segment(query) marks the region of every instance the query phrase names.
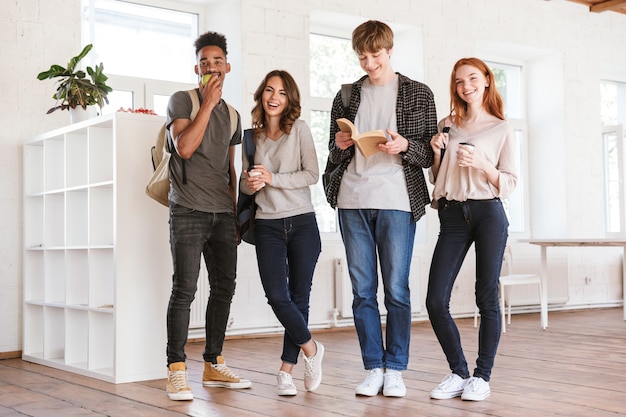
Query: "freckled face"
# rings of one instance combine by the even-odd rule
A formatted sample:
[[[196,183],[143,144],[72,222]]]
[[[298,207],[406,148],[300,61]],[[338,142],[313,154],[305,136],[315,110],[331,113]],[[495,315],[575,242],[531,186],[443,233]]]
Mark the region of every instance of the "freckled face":
[[[455,75],[456,89],[457,95],[468,104],[474,102],[482,103],[485,90],[485,88],[489,86],[489,79],[475,67],[468,65],[462,65],[457,70]]]

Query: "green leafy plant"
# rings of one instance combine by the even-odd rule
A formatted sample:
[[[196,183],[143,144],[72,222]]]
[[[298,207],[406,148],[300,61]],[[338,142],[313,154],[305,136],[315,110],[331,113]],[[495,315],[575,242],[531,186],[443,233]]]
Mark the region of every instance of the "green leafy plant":
[[[86,110],[88,106],[94,105],[98,105],[101,109],[104,105],[109,103],[107,96],[113,89],[106,84],[108,77],[103,74],[103,64],[101,63],[93,68],[88,66],[85,71],[76,68],[78,64],[92,49],[93,45],[89,44],[82,50],[80,54],[70,59],[67,68],[57,65],[52,65],[49,70],[39,73],[37,77],[40,80],[51,79],[59,77],[57,88],[53,98],[57,100],[57,105],[48,110],[47,114],[51,113],[58,109],[63,110],[74,109],[79,106]],[[86,78],[88,73],[90,78]]]

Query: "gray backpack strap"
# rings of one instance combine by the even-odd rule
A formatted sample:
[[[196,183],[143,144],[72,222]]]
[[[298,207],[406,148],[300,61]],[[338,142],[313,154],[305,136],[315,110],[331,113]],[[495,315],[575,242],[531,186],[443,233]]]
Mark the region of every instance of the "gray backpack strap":
[[[350,100],[352,88],[352,84],[342,84],[341,89],[341,96],[342,102],[344,109],[344,117],[348,118],[349,111],[350,105]]]

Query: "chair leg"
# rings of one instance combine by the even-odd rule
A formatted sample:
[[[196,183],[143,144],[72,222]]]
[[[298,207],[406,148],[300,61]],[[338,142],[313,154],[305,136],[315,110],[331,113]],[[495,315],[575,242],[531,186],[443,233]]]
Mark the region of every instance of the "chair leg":
[[[510,326],[511,322],[511,290],[510,287],[507,294],[508,312],[508,323]]]
[[[501,283],[499,286],[499,295],[500,307],[501,317],[502,329],[502,333],[506,333],[505,307],[504,299],[505,295],[504,293],[505,289],[504,287]]]
[[[544,322],[543,318],[547,316],[547,306],[545,309],[543,299],[544,295],[542,291],[542,286],[540,282],[538,286],[539,288],[539,292],[540,306],[540,323],[543,330],[547,329],[546,328],[543,323],[545,323]]]

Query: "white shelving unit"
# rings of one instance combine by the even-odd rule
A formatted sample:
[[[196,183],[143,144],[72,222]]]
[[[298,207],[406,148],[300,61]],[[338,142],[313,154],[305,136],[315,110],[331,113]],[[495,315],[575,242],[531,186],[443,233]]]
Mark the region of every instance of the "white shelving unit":
[[[23,359],[115,383],[164,378],[166,374],[166,312],[171,284],[171,264],[167,209],[145,195],[144,188],[153,170],[150,158],[150,149],[165,118],[159,116],[118,112],[49,132],[28,141],[24,146],[24,336]]]

